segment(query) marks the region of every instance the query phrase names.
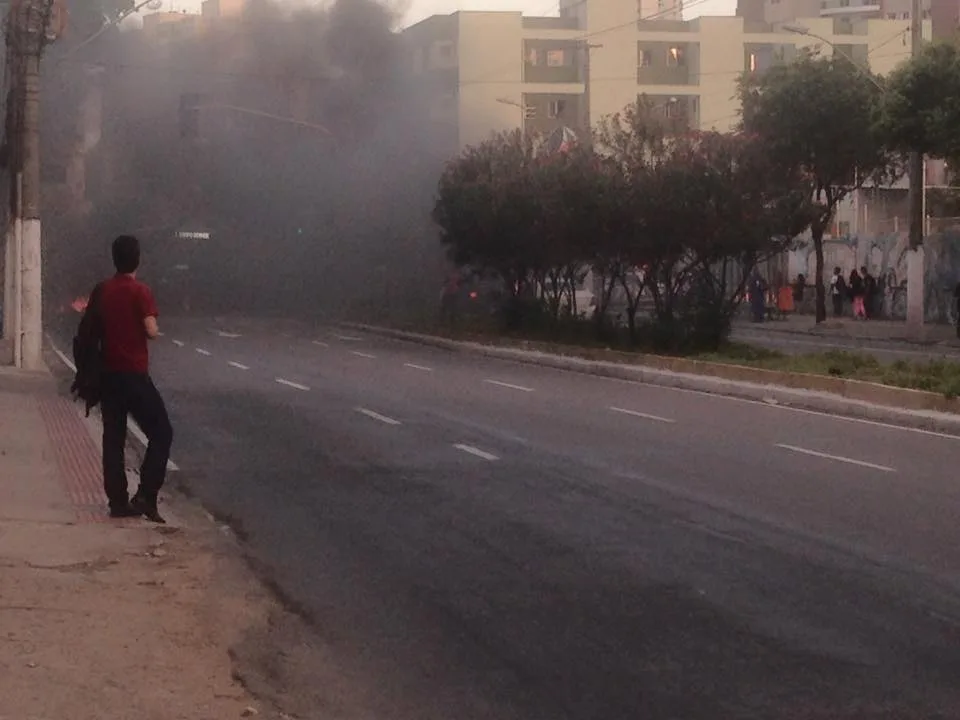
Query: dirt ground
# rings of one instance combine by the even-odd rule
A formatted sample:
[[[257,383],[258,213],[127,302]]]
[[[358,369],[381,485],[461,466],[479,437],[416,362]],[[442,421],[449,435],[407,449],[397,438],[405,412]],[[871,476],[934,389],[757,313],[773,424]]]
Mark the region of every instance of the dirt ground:
[[[0,716],[4,720],[191,720],[248,717],[285,717],[274,707],[261,707],[242,684],[230,648],[267,624],[279,608],[242,563],[236,544],[213,523],[201,518],[182,528],[153,527],[138,521],[110,524],[63,525],[55,523],[5,522],[0,525]]]

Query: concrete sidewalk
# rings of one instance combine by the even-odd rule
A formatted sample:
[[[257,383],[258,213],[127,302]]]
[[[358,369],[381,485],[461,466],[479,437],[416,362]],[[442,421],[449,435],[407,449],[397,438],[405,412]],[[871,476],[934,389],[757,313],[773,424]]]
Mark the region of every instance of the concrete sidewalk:
[[[256,714],[255,703],[235,679],[229,649],[253,621],[259,625],[260,600],[217,548],[216,527],[158,527],[141,520],[109,521],[101,488],[99,451],[75,404],[57,394],[53,379],[47,374],[23,374],[0,368],[0,699],[0,720],[86,720],[234,718]]]
[[[960,344],[955,327],[943,324],[928,324],[924,326],[922,336],[918,338],[911,335],[905,322],[892,320],[876,320],[860,321],[849,318],[830,318],[825,322],[818,325],[812,315],[792,315],[780,320],[769,320],[762,323],[754,323],[744,318],[734,320],[734,330],[769,333],[802,335],[826,338],[866,341],[878,341],[911,345],[941,345],[960,348]]]

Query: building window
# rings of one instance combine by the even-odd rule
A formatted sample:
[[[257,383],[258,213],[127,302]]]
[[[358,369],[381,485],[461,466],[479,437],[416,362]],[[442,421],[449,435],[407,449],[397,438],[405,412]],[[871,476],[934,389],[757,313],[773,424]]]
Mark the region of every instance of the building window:
[[[758,68],[758,59],[756,53],[750,52],[748,60],[748,70],[751,72],[756,72]]]
[[[565,100],[555,100],[548,103],[548,117],[552,119],[562,118],[565,108]]]
[[[850,0],[840,0],[840,7],[849,7],[850,3]]]
[[[454,48],[452,43],[449,42],[439,43],[438,50],[438,57],[444,61],[448,61],[452,59],[454,55]]]
[[[532,105],[524,105],[524,118],[527,120],[531,120],[536,119],[537,115],[537,110],[536,106]]]
[[[532,48],[528,51],[527,58],[527,63],[533,66],[539,65],[539,53],[536,48]]]
[[[672,119],[680,118],[682,114],[681,109],[681,102],[676,98],[671,98],[664,106],[664,113],[667,118]]]
[[[562,50],[549,50],[546,54],[546,63],[548,67],[561,67],[565,65],[565,52]]]
[[[653,62],[652,53],[650,50],[640,50],[639,65],[642,68],[646,68],[652,66],[652,60]]]
[[[902,13],[902,19],[905,20],[909,20],[910,18],[910,12],[908,11]]]
[[[667,63],[669,67],[682,67],[686,65],[685,50],[681,47],[672,47],[668,49]]]

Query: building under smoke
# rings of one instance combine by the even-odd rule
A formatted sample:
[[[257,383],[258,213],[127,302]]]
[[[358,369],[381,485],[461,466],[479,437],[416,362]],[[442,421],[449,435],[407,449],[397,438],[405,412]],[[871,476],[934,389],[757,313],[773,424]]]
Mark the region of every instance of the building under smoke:
[[[190,310],[317,314],[358,307],[389,312],[437,296],[429,268],[441,265],[441,252],[428,217],[443,155],[436,147],[416,87],[406,75],[393,12],[370,0],[342,0],[325,8],[290,9],[265,2],[248,3],[242,12],[223,13],[224,0],[204,4],[204,14],[178,17],[168,12],[146,17],[141,29],[109,32],[78,51],[76,38],[55,48],[46,62],[44,84],[48,208],[47,271],[53,293],[70,298],[106,269],[109,238],[120,232],[138,232],[147,248],[145,273],[178,304],[189,287]]]

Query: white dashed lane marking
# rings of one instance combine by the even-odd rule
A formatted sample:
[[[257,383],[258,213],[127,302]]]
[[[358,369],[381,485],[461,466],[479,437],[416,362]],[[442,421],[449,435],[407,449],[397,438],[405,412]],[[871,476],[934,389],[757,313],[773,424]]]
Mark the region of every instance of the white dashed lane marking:
[[[894,468],[847,457],[834,455],[787,444],[775,444],[776,447],[793,452],[844,463],[858,466],[885,472],[897,472]]]
[[[183,341],[175,339],[171,342],[178,347],[184,347],[185,343]]]
[[[217,331],[217,335],[222,338],[233,339],[241,337],[240,334],[222,331]]]
[[[310,387],[282,378],[275,378],[275,382],[279,384],[299,390],[304,391],[309,391]]]
[[[496,455],[487,452],[470,445],[462,444],[455,444],[453,447],[461,451],[488,461],[495,461],[499,459]]]
[[[432,372],[433,370],[432,368],[412,363],[404,363],[405,367],[422,371],[428,372]]]
[[[660,416],[645,413],[627,409],[611,406],[609,409],[614,412],[645,419],[665,423],[675,423],[676,421],[672,419]]]
[[[401,425],[400,421],[394,419],[370,410],[363,408],[357,408],[356,411],[370,418],[389,425]]]
[[[312,344],[322,347],[326,348],[330,347],[328,343],[317,340],[312,340]]]
[[[352,354],[359,357],[370,359],[375,359],[375,355],[358,351],[351,351]]]
[[[228,361],[228,365],[238,369],[246,371],[250,369],[249,366],[233,361]]]
[[[527,387],[505,382],[492,379],[485,379],[483,382],[494,385],[524,392],[533,392],[535,389]]]
[[[339,335],[334,335],[335,338],[344,341],[350,341],[354,342],[363,340],[361,337],[347,335],[341,335],[337,334]]]
[[[196,348],[196,352],[201,355],[206,356],[210,356],[213,354],[212,353],[202,348]]]

